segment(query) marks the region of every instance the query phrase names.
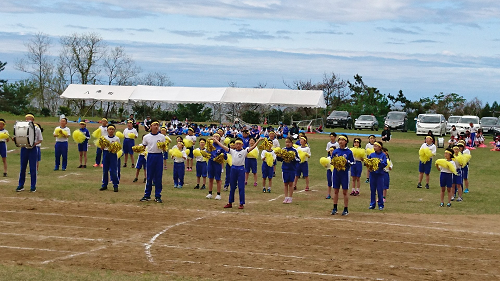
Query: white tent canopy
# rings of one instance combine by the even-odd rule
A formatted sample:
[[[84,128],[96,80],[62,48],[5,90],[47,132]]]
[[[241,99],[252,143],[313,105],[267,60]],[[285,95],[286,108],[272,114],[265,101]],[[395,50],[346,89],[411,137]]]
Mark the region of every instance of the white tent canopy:
[[[97,85],[83,85],[71,84],[64,92],[60,98],[73,99],[81,99],[99,101],[137,102],[144,101],[153,101],[169,103],[210,103],[214,104],[229,103],[245,103],[275,105],[290,107],[299,107],[326,108],[322,91],[314,90],[267,89],[259,88],[212,88],[190,87],[181,87],[137,86],[119,86]]]

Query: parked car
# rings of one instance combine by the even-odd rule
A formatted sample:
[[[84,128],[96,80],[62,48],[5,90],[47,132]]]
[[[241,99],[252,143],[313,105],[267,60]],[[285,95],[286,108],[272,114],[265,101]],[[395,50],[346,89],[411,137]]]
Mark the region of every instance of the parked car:
[[[500,119],[496,117],[482,117],[480,120],[480,124],[484,134],[490,133],[488,134],[494,134],[495,132],[495,128],[496,128],[500,127]]]
[[[355,120],[354,127],[355,131],[357,129],[361,130],[362,129],[369,129],[378,131],[379,127],[378,121],[377,120],[375,116],[371,115],[361,115]]]
[[[459,133],[459,134],[464,133],[468,130],[470,130],[470,123],[473,123],[474,128],[477,130],[481,128],[480,121],[479,117],[477,116],[465,115],[467,116],[462,116],[459,120],[456,125],[456,128]]]
[[[441,114],[422,114],[419,121],[416,126],[416,135],[426,135],[430,130],[435,135],[441,136],[446,135],[446,121],[445,117]]]
[[[326,122],[326,127],[329,128],[341,127],[347,129],[352,129],[353,127],[353,121],[349,112],[345,111],[334,111],[327,117]]]
[[[453,125],[457,126],[456,125],[459,120],[460,120],[461,116],[449,116],[447,122],[446,130],[449,134],[451,130]]]
[[[408,128],[408,120],[407,113],[405,112],[396,111],[392,111],[387,114],[388,115],[384,118],[385,120],[384,125],[386,126],[392,130],[400,130],[404,132],[407,132]]]

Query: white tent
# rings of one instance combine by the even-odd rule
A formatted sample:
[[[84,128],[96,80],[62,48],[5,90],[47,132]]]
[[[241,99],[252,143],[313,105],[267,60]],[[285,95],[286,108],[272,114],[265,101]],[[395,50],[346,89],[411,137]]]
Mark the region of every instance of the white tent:
[[[322,91],[275,89],[249,88],[212,88],[190,87],[181,87],[137,86],[120,86],[98,85],[84,85],[70,84],[61,96],[61,98],[72,99],[81,99],[99,101],[135,102],[146,101],[153,101],[169,103],[210,103],[214,104],[235,103],[248,103],[274,105],[289,107],[299,107],[326,108]]]

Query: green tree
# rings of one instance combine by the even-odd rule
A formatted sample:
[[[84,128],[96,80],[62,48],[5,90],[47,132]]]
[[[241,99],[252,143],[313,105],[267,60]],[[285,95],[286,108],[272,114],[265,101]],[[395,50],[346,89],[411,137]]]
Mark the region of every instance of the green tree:
[[[241,116],[242,120],[249,123],[253,124],[257,124],[261,123],[260,117],[260,113],[256,111],[250,110],[246,110],[248,111],[243,112]]]
[[[491,110],[491,108],[488,102],[487,102],[485,106],[482,109],[479,117],[486,117],[493,116]]]
[[[212,113],[212,108],[206,108],[204,104],[198,103],[190,103],[188,104],[178,104],[175,113],[179,120],[183,120],[186,118],[191,121],[201,122],[205,122],[210,120]]]
[[[385,95],[381,93],[377,88],[367,86],[363,81],[360,75],[356,74],[354,77],[354,83],[347,82],[351,91],[351,98],[350,102],[346,102],[339,106],[336,110],[345,110],[350,112],[354,117],[358,116],[362,114],[372,114],[376,116],[385,116],[390,109],[389,101]]]
[[[498,103],[496,102],[498,101],[494,101],[492,105],[491,106],[491,111],[494,117],[495,116],[499,116],[500,114],[500,107]]]
[[[36,87],[31,81],[27,80],[23,80],[13,83],[3,83],[0,92],[0,111],[4,111],[19,115],[25,112],[29,105],[30,97],[33,93]]]

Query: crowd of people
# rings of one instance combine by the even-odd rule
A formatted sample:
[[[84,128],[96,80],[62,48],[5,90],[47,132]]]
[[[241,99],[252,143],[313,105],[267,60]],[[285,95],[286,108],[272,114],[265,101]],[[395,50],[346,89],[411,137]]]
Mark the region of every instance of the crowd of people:
[[[92,166],[102,168],[102,180],[101,191],[107,190],[110,182],[113,186],[113,191],[118,192],[122,168],[127,167],[130,158],[130,166],[136,169],[134,182],[138,181],[141,169],[144,173],[145,190],[140,202],[151,201],[154,186],[154,202],[162,203],[163,176],[169,159],[173,162],[173,188],[183,188],[185,173],[196,170],[196,189],[208,189],[207,199],[221,200],[221,190],[229,191],[228,203],[223,208],[232,208],[235,201],[236,188],[240,194],[238,208],[243,209],[245,204],[245,186],[252,183],[255,187],[259,186],[257,159],[261,160],[262,193],[270,193],[273,189],[273,179],[276,175],[277,166],[281,161],[281,177],[283,182],[284,204],[291,204],[299,179],[304,179],[305,191],[309,191],[309,161],[311,154],[307,135],[295,126],[290,130],[282,123],[278,128],[241,125],[237,119],[233,126],[199,125],[179,122],[175,117],[169,122],[161,122],[147,117],[142,124],[146,133],[139,139],[138,124],[131,115],[126,122],[126,128],[121,132],[105,118],[100,119],[100,127],[90,134],[85,121],[78,122],[80,127],[71,134],[67,118],[61,118],[59,126],[55,128],[52,135],[55,139],[55,170],[66,170],[68,162],[68,142],[71,135],[78,145],[80,168],[87,168],[87,156],[90,140],[94,136],[96,149],[95,161]],[[326,145],[326,152],[319,162],[326,168],[327,198],[333,200],[332,216],[337,214],[340,188],[343,194],[343,216],[348,215],[349,196],[359,196],[363,166],[366,170],[366,181],[370,186],[370,200],[369,209],[384,209],[390,182],[389,173],[394,167],[383,141],[390,141],[390,130],[382,134],[382,140],[378,142],[375,135],[369,135],[367,144],[363,147],[361,138],[355,137],[351,142],[346,134],[330,133],[330,140]],[[468,161],[459,160],[461,155],[471,153],[467,148],[467,140],[458,140],[455,144],[453,134],[444,156],[449,165],[436,160],[436,167],[440,172],[441,206],[444,206],[444,193],[447,188],[449,195],[447,206],[455,199],[459,202],[463,200],[463,194],[468,192]],[[37,171],[40,158],[40,145],[43,140],[42,129],[39,124],[35,126],[34,145],[21,147],[21,167],[16,191],[23,192],[28,164],[31,177],[30,192],[36,192]],[[419,178],[417,187],[421,188],[425,174],[425,187],[429,189],[429,180],[432,167],[432,158],[437,154],[433,136],[427,136],[420,149]],[[15,136],[10,136],[5,128],[5,120],[0,119],[0,152],[4,165],[4,176],[7,176],[6,143]],[[26,114],[26,122],[35,123],[34,114]],[[284,147],[280,147],[279,139],[284,139]],[[225,170],[224,183],[222,175]]]

